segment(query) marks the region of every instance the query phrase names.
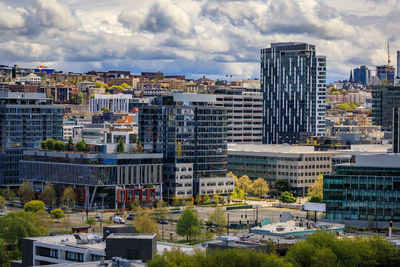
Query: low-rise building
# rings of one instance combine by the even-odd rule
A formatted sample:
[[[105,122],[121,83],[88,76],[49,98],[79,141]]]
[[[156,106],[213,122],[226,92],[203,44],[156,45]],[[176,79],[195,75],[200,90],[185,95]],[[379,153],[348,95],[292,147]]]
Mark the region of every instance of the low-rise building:
[[[314,151],[314,146],[266,145],[240,145],[232,144],[228,146],[228,170],[237,176],[247,175],[252,179],[256,179],[260,177],[265,179],[271,184],[278,179],[286,179],[290,184],[295,194],[299,196],[303,196],[307,194],[307,189],[311,186],[320,175],[331,173],[332,157],[332,152]]]
[[[332,174],[324,175],[324,190],[323,197],[326,204],[326,219],[328,220],[345,223],[347,226],[352,225],[367,227],[376,227],[380,228],[387,225],[387,221],[394,221],[396,226],[400,226],[400,155],[396,154],[377,154],[375,155],[358,155],[355,159],[355,163],[336,165]]]

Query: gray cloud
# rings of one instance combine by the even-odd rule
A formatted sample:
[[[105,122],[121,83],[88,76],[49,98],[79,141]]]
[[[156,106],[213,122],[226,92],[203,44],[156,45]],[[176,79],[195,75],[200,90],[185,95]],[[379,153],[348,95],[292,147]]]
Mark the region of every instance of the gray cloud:
[[[170,73],[186,73],[196,76],[205,74],[223,77],[227,74],[245,74],[252,77],[259,77],[259,50],[272,42],[285,41],[302,41],[316,44],[318,53],[326,55],[328,59],[328,79],[347,78],[350,68],[362,64],[369,65],[384,64],[386,59],[386,42],[389,38],[393,50],[400,48],[400,39],[397,33],[397,26],[400,22],[400,7],[396,0],[387,0],[384,6],[377,1],[315,0],[255,0],[251,1],[239,0],[230,1],[204,0],[199,1],[175,0],[153,0],[148,2],[125,0],[114,1],[88,0],[3,0],[0,4],[0,64],[16,64],[32,66],[42,63],[69,71],[84,71],[94,68],[110,68],[129,69],[134,72],[158,70]],[[374,7],[377,11],[372,13]]]

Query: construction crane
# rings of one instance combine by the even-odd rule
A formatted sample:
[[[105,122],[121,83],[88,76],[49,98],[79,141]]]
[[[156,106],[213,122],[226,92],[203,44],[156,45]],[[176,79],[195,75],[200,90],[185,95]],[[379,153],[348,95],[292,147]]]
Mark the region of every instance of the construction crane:
[[[387,45],[387,64],[385,65],[377,66],[377,68],[375,69],[370,70],[371,72],[375,72],[377,77],[380,72],[380,74],[384,73],[386,75],[386,79],[388,83],[388,85],[393,85],[389,78],[389,76],[393,70],[393,67],[389,64],[391,63],[390,52],[390,45],[388,40]],[[378,69],[378,67],[381,67],[381,69]],[[393,74],[394,76],[394,73]]]
[[[232,74],[228,74],[225,76],[230,78],[230,83],[232,81],[232,77],[236,76],[240,76],[242,75]]]

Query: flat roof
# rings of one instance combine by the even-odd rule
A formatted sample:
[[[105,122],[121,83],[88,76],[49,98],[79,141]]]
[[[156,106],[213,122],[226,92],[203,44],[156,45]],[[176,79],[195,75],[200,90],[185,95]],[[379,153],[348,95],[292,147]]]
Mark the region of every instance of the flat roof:
[[[307,146],[279,144],[278,145],[272,144],[228,144],[228,154],[230,153],[235,154],[235,152],[243,152],[266,153],[280,153],[285,154],[283,153],[290,154],[308,154],[306,153],[315,154],[333,154],[333,151],[314,151],[314,146]]]
[[[355,159],[355,163],[351,164],[341,164],[337,166],[346,166],[363,167],[384,168],[400,168],[400,154],[374,154],[372,155],[357,155]]]
[[[157,234],[146,234],[128,233],[113,233],[109,235],[108,235],[106,239],[128,239],[132,238],[139,239],[152,239],[157,236],[155,235]]]

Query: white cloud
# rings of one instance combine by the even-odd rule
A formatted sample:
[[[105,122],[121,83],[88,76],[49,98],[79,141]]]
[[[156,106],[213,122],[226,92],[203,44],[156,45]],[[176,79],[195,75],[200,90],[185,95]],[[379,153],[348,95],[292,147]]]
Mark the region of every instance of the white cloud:
[[[260,49],[269,46],[270,42],[287,41],[300,41],[316,44],[318,54],[326,55],[328,60],[328,79],[347,78],[350,68],[363,64],[372,66],[386,63],[386,41],[390,39],[392,50],[400,49],[400,38],[397,33],[400,20],[400,3],[395,0],[256,0],[249,1],[241,0],[155,0],[143,1],[121,0],[117,1],[95,0],[2,0],[0,4],[0,58],[3,64],[34,64],[42,62],[57,68],[72,71],[86,71],[92,68],[109,68],[128,69],[134,72],[158,70],[168,73],[179,73],[195,75],[212,75],[223,78],[228,74],[242,74],[252,77],[259,77],[259,57]]]

